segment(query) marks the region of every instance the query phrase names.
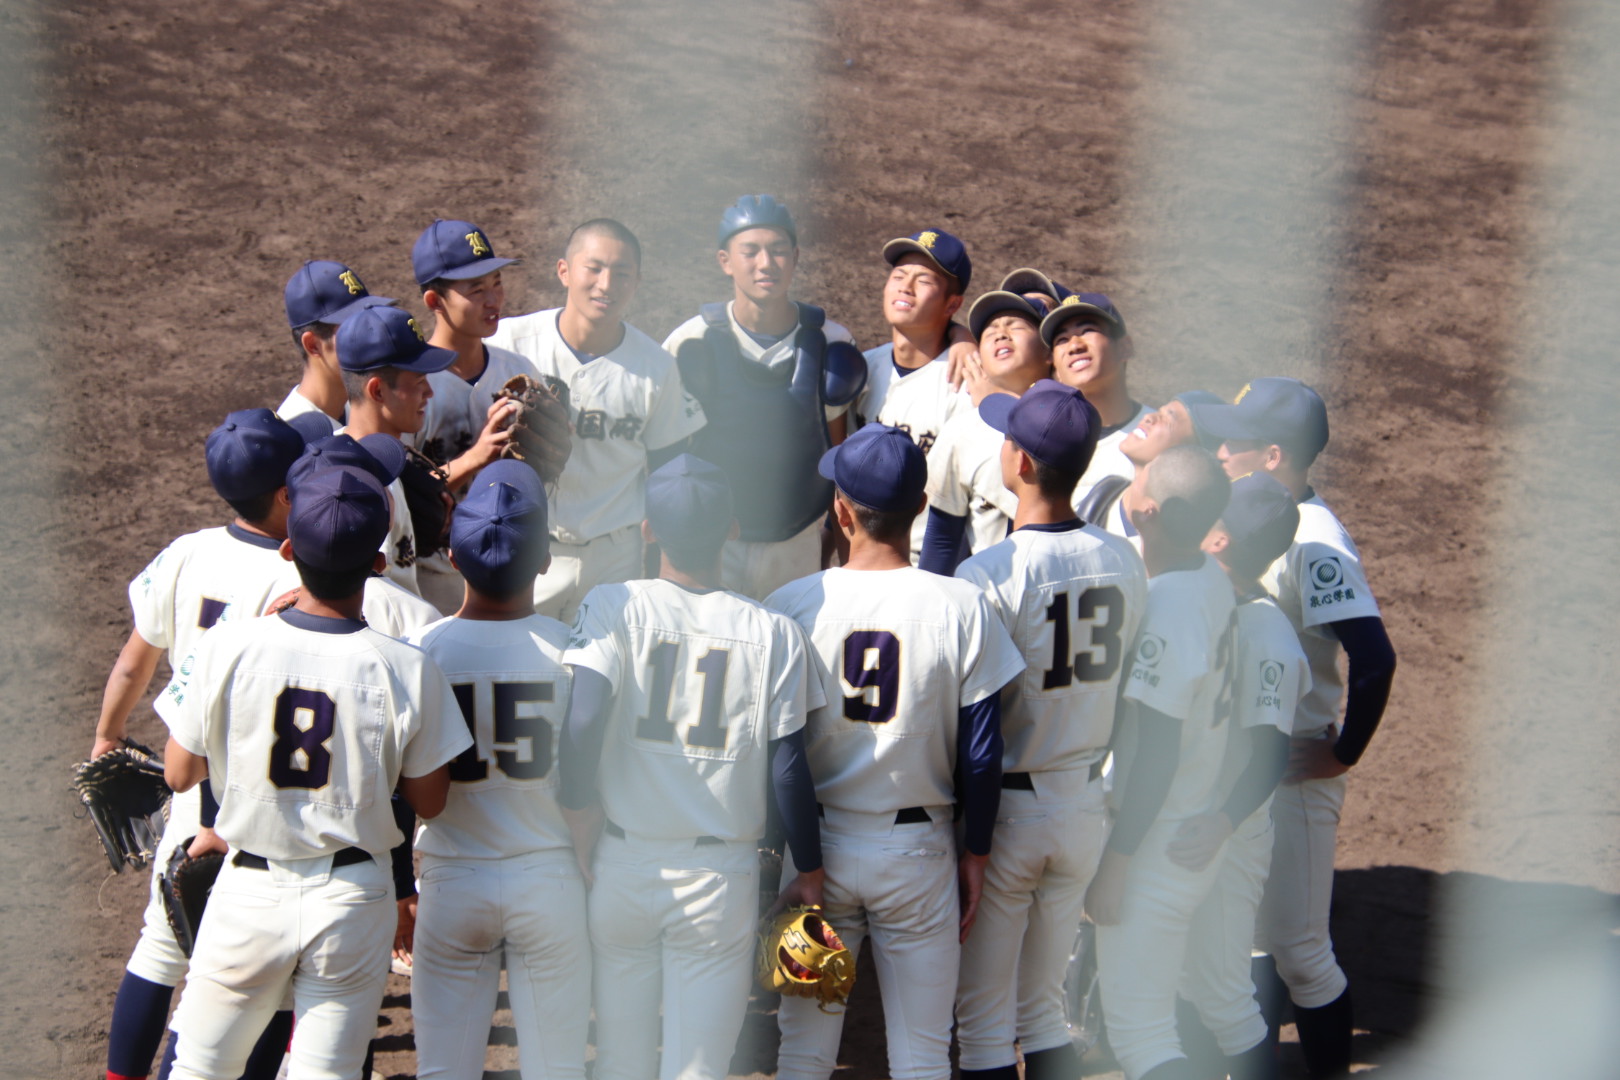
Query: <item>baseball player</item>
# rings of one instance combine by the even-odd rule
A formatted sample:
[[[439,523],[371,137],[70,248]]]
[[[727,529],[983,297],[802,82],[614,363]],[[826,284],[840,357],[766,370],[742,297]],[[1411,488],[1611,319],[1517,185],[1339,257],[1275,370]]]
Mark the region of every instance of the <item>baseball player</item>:
[[[449,798],[443,813],[422,826],[415,846],[422,855],[420,904],[415,923],[412,1000],[419,1078],[481,1077],[504,955],[524,1077],[583,1077],[590,1004],[591,960],[586,927],[585,890],[557,800],[557,755],[571,679],[562,661],[569,628],[533,611],[533,578],[548,562],[545,492],[529,465],[508,459],[484,468],[453,515],[450,555],[465,581],[465,600],[456,614],[409,637],[445,670],[475,743],[451,764]]]
[[[337,356],[335,338],[337,328],[346,318],[370,307],[394,304],[394,299],[371,295],[356,273],[342,263],[322,260],[305,262],[289,279],[284,290],[285,311],[292,336],[303,357],[303,372],[299,383],[291,390],[275,412],[286,421],[303,414],[314,414],[324,417],[335,432],[346,419],[347,397]]]
[[[1105,294],[1085,292],[1068,295],[1044,318],[1040,332],[1052,352],[1056,380],[1081,390],[1097,410],[1103,424],[1091,467],[1074,492],[1077,506],[1103,476],[1114,475],[1129,478],[1133,473],[1132,463],[1119,451],[1120,444],[1152,411],[1131,397],[1127,383],[1127,364],[1134,355],[1134,347],[1123,318],[1114,304]]]
[[[1269,1080],[1277,1075],[1276,1055],[1257,1002],[1251,962],[1256,913],[1270,864],[1272,841],[1271,798],[1286,765],[1295,705],[1310,685],[1308,664],[1291,625],[1257,579],[1291,545],[1300,516],[1290,493],[1271,477],[1257,472],[1233,481],[1230,503],[1201,546],[1227,572],[1237,600],[1231,725],[1216,794],[1220,804],[1182,823],[1167,850],[1170,859],[1187,870],[1202,871],[1224,847],[1214,887],[1193,918],[1180,995],[1193,1003],[1226,1059],[1224,1070],[1235,1080]]]
[[[1076,505],[1076,514],[1086,521],[1096,523],[1111,532],[1140,543],[1129,515],[1133,509],[1140,509],[1146,500],[1143,494],[1144,467],[1166,449],[1192,442],[1213,452],[1218,449],[1221,441],[1197,430],[1187,409],[1193,404],[1225,404],[1222,399],[1209,391],[1191,390],[1180,394],[1142,419],[1119,443],[1120,452],[1131,464],[1134,473],[1128,477],[1111,474],[1102,477]]]
[[[597,586],[583,601],[564,659],[573,670],[572,698],[562,745],[563,797],[581,866],[593,878],[588,918],[595,963],[598,1080],[724,1078],[747,1008],[758,900],[757,845],[765,830],[767,775],[800,873],[784,888],[779,904],[822,902],[821,850],[814,794],[802,739],[806,712],[824,701],[800,627],[755,602],[719,589],[721,548],[735,528],[731,494],[723,470],[683,454],[649,476],[645,500],[647,541],[660,544],[660,578]]]
[[[1103,773],[1125,659],[1146,599],[1146,572],[1130,544],[1074,517],[1070,492],[1087,467],[1096,438],[1097,416],[1079,392],[1048,379],[1035,384],[1020,397],[992,393],[979,406],[985,422],[1004,437],[998,456],[1002,478],[1017,500],[1011,536],[962,562],[956,576],[979,587],[1025,658],[1025,673],[1002,692],[1004,750],[1000,809],[975,930],[964,944],[956,1013],[963,1079],[1017,1080],[1018,1047],[1022,1048],[1026,1080],[1079,1076],[1079,1060],[1065,1024],[1064,989],[1068,952],[1080,923],[1085,891],[1100,859],[1108,828]]]
[[[1054,281],[1045,273],[1033,268],[1026,267],[1013,270],[1004,276],[996,291],[1018,294],[1044,315],[1071,293],[1066,287]],[[953,388],[966,389],[973,393],[982,379],[976,340],[968,343],[954,343],[947,358],[951,366],[950,382]],[[984,394],[978,392],[975,397],[975,407]]]
[[[313,473],[292,487],[284,547],[299,568],[304,587],[294,609],[269,618],[220,623],[199,641],[155,706],[171,730],[164,765],[171,788],[186,792],[206,777],[221,798],[217,830],[233,851],[215,882],[175,1021],[182,1040],[172,1076],[178,1080],[231,1080],[239,1075],[253,1042],[290,985],[298,1018],[290,1047],[290,1076],[354,1077],[361,1067],[381,1002],[397,917],[385,854],[402,840],[388,797],[396,786],[419,814],[430,818],[443,807],[449,784],[448,762],[473,742],[455,715],[451,689],[436,665],[420,651],[370,630],[360,618],[363,589],[388,529],[387,495],[375,478],[357,468],[337,467]]]
[[[1183,822],[1206,812],[1212,804],[1230,721],[1234,599],[1232,586],[1219,564],[1202,553],[1199,545],[1227,505],[1230,484],[1212,453],[1184,445],[1164,452],[1147,466],[1148,505],[1135,515],[1149,579],[1146,607],[1135,639],[1116,741],[1118,813],[1084,906],[1095,923],[1099,984],[1109,1041],[1128,1080],[1181,1080],[1193,1076],[1176,1035],[1176,998],[1192,917],[1215,884],[1215,863],[1195,872],[1170,859],[1167,848]]]
[[[1024,670],[1024,659],[980,591],[969,583],[926,573],[909,565],[911,522],[925,504],[926,460],[917,444],[900,429],[870,424],[825,455],[820,469],[837,487],[833,513],[850,546],[845,564],[784,586],[766,601],[804,626],[818,655],[827,705],[811,713],[806,740],[822,813],[826,877],[824,916],[854,955],[870,936],[884,1002],[890,1075],[905,1080],[945,1080],[961,943],[975,923],[1001,790],[1001,690]],[[827,1080],[836,1064],[844,1014],[827,1014],[806,998],[783,998],[779,1008],[781,1080]],[[954,804],[961,803],[964,830],[959,854],[952,823]]]
[[[831,503],[831,487],[815,471],[822,453],[845,438],[848,408],[864,386],[868,371],[846,328],[825,318],[822,308],[788,299],[798,256],[796,226],[788,208],[768,195],[744,196],[721,215],[717,259],[735,289],[731,302],[704,305],[700,314],[673,330],[662,346],[679,361],[683,385],[701,404],[708,423],[693,438],[692,453],[723,468],[734,492],[740,532],[726,547],[722,567],[725,587],[760,600],[779,586],[821,568],[821,522]]]
[[[950,575],[966,553],[982,551],[1006,538],[1016,510],[1016,497],[1003,482],[1000,461],[1003,433],[987,423],[976,408],[961,410],[947,420],[929,458],[928,521],[917,565],[931,572]],[[974,395],[981,399],[994,392],[1016,397],[1051,373],[1050,352],[1040,338],[1039,326],[1045,311],[1015,293],[995,290],[976,299],[970,310],[968,324],[978,344]]]
[[[335,340],[349,403],[349,421],[343,431],[358,440],[378,433],[398,439],[421,430],[428,402],[434,393],[427,375],[447,368],[458,358],[454,351],[429,345],[413,318],[397,308],[368,308],[340,324]],[[392,505],[391,523],[385,546],[387,576],[411,592],[420,595],[416,572],[416,540],[402,485],[397,480],[389,486]]]
[[[257,617],[275,591],[285,565],[279,554],[288,506],[285,485],[286,470],[304,449],[303,437],[264,408],[231,413],[208,437],[205,453],[210,483],[236,514],[230,525],[193,532],[171,542],[128,586],[134,626],[107,680],[91,753],[92,758],[116,747],[125,735],[128,716],[147,689],[161,659],[187,656],[205,631],[218,622]],[[202,822],[205,791],[211,804],[214,797],[207,784],[172,799],[163,838],[154,857],[151,887],[140,938],[131,955],[115,1001],[108,1043],[107,1080],[147,1077],[162,1037],[173,992],[189,966],[165,916],[157,881],[175,846],[196,836],[193,852],[225,849]],[[291,1013],[284,1013],[265,1029],[263,1055],[256,1055],[248,1076],[267,1080],[275,1075],[291,1024]]]
[[[1300,524],[1293,544],[1262,580],[1296,629],[1310,664],[1312,685],[1301,699],[1294,719],[1290,765],[1272,806],[1275,837],[1271,871],[1259,919],[1258,944],[1270,953],[1288,990],[1309,1071],[1313,1077],[1339,1076],[1349,1068],[1353,1017],[1348,983],[1334,956],[1329,931],[1334,845],[1347,772],[1360,758],[1383,715],[1397,661],[1353,540],[1309,483],[1309,468],[1329,440],[1326,407],[1315,391],[1293,378],[1262,378],[1248,384],[1232,406],[1194,406],[1194,422],[1224,442],[1219,454],[1229,476],[1262,470],[1281,482],[1299,502]],[[1348,678],[1339,674],[1340,649],[1348,660]]]
[[[674,457],[706,420],[701,405],[684,390],[674,358],[622,318],[639,285],[641,246],[631,230],[611,219],[593,219],[573,230],[556,271],[566,291],[565,306],[502,320],[489,342],[527,357],[547,384],[566,389],[574,432],[573,451],[550,502],[552,568],[536,582],[536,610],[571,622],[580,600],[593,586],[642,577],[643,495],[648,472]],[[474,399],[487,405],[488,398],[475,388]]]

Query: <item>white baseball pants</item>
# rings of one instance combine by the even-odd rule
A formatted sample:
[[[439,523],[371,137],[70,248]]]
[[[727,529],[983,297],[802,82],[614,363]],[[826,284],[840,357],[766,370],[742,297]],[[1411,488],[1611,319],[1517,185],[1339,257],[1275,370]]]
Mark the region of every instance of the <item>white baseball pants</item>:
[[[1295,1004],[1309,1009],[1328,1005],[1343,994],[1348,982],[1334,955],[1329,924],[1333,882],[1336,833],[1346,791],[1346,777],[1342,776],[1279,786],[1273,800],[1272,813],[1275,835],[1270,876],[1260,910],[1257,932],[1258,945],[1271,954]]]
[[[1255,997],[1251,956],[1257,912],[1271,860],[1274,833],[1268,806],[1261,806],[1242,823],[1226,845],[1213,890],[1194,915],[1180,994],[1196,1006],[1203,1022],[1214,1035],[1223,1054],[1234,1057],[1260,1043],[1268,1034]]]

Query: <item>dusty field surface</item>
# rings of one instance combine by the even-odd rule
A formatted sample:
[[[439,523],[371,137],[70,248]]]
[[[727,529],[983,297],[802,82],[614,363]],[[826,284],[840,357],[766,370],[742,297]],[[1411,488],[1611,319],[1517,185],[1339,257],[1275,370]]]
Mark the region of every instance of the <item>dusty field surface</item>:
[[[1154,9],[1095,0],[792,5],[728,0],[696,10],[638,0],[587,9],[463,0],[344,6],[308,0],[76,1],[0,12],[10,55],[0,155],[0,250],[8,270],[0,326],[10,389],[0,405],[0,535],[9,570],[0,581],[0,712],[12,767],[4,795],[6,977],[0,1007],[7,1077],[84,1080],[101,1074],[113,995],[138,928],[145,878],[109,877],[88,823],[74,821],[68,767],[88,752],[102,684],[129,627],[125,584],[173,536],[225,520],[203,472],[202,439],[229,409],[276,404],[299,375],[280,306],[283,281],[304,258],[338,258],[421,315],[407,260],[412,239],[434,216],[471,218],[525,265],[511,277],[510,314],[560,302],[551,268],[569,226],[594,215],[620,217],[644,239],[645,283],[631,319],[659,338],[725,285],[712,262],[713,219],[737,194],[769,189],[795,208],[804,252],[797,289],[871,346],[884,338],[878,304],[884,240],[935,224],[964,236],[976,258],[974,296],[1021,264],[1114,296],[1126,314],[1175,304],[1141,241],[1161,207],[1143,195],[1140,145],[1154,134]],[[1336,169],[1342,199],[1321,223],[1327,269],[1279,262],[1275,273],[1324,272],[1329,300],[1312,354],[1276,350],[1264,337],[1216,361],[1184,336],[1138,321],[1133,391],[1150,403],[1197,384],[1230,394],[1255,374],[1301,374],[1328,398],[1335,433],[1317,482],[1358,540],[1402,663],[1384,729],[1357,770],[1339,839],[1337,941],[1360,1004],[1360,1060],[1383,1063],[1433,1004],[1441,892],[1449,880],[1505,890],[1570,889],[1610,905],[1619,882],[1609,835],[1578,864],[1554,856],[1503,883],[1480,851],[1474,791],[1463,789],[1491,555],[1486,525],[1500,504],[1488,480],[1501,461],[1491,426],[1512,386],[1536,147],[1545,108],[1548,14],[1533,0],[1359,4],[1365,35],[1353,52]],[[843,1077],[887,1076],[871,978],[846,1033]],[[378,1069],[395,1080],[413,1075],[407,980],[393,979],[385,1002]],[[774,1071],[774,1021],[761,1001],[733,1068],[744,1075]],[[1601,803],[1612,786],[1612,744],[1593,742],[1594,774],[1567,777],[1570,795]],[[1507,842],[1522,854],[1562,831],[1558,817],[1524,819]],[[508,1017],[492,1035],[491,1070],[516,1077]],[[162,725],[143,708],[131,733],[159,743]]]

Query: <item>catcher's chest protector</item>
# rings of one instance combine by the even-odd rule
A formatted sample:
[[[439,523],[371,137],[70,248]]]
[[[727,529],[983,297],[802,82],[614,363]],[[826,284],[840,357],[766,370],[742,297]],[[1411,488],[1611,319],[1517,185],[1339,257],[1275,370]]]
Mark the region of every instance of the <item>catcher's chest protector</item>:
[[[820,518],[831,504],[834,486],[816,471],[821,456],[830,446],[822,395],[825,348],[824,311],[801,302],[793,368],[785,377],[743,357],[724,303],[703,305],[704,337],[683,344],[677,357],[684,386],[703,406],[708,424],[693,437],[693,454],[724,469],[731,484],[742,541],[773,542],[791,538]]]

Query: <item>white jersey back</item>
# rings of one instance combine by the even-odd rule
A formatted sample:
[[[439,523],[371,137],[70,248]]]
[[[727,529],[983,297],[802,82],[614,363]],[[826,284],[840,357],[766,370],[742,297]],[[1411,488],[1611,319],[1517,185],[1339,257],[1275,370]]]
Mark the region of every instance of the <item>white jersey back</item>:
[[[421,824],[416,849],[435,856],[496,859],[571,845],[557,800],[558,774],[555,767],[572,679],[562,660],[569,629],[556,619],[533,614],[520,620],[490,621],[445,618],[407,638],[437,662],[452,686],[462,719],[470,730],[475,744],[450,763],[451,791],[443,813]]]
[[[149,645],[168,650],[172,663],[188,655],[207,629],[220,622],[257,618],[279,591],[279,585],[290,566],[279,554],[280,541],[254,534],[234,524],[186,534],[174,540],[131,581],[128,590],[135,630]]]
[[[1366,577],[1358,550],[1339,520],[1317,495],[1299,503],[1300,522],[1294,543],[1261,579],[1296,630],[1311,666],[1312,686],[1301,700],[1293,728],[1296,737],[1315,737],[1337,722],[1345,685],[1338,663],[1342,647],[1326,623],[1361,617],[1377,617],[1381,614]]]
[[[386,636],[403,640],[409,634],[443,618],[437,608],[387,577],[371,576],[366,579],[363,593],[362,618],[367,625]],[[272,593],[271,607],[289,592],[302,588],[295,564],[283,561],[277,586]]]
[[[1025,662],[980,590],[970,584],[907,567],[888,571],[829,570],[789,583],[765,601],[806,628],[820,663],[826,704],[809,716],[806,741],[819,801],[842,810],[874,813],[952,804],[958,710],[997,693],[1022,672]]]
[[[212,788],[221,805],[215,830],[230,846],[272,859],[291,860],[331,854],[351,845],[380,856],[404,840],[390,809],[390,797],[400,777],[425,776],[463,751],[473,741],[456,713],[450,688],[438,666],[421,651],[358,624],[288,613],[241,623],[222,623],[204,636],[154,704],[175,739],[189,752],[207,757]],[[308,628],[314,625],[360,628],[337,633]]]
[[[1276,727],[1283,735],[1291,735],[1297,704],[1312,684],[1308,662],[1293,627],[1270,597],[1263,596],[1239,602],[1236,608],[1236,632],[1233,673],[1233,701],[1234,719],[1228,734],[1228,746],[1216,791],[1216,802],[1224,801],[1251,757],[1249,731],[1258,726]]]
[[[1141,560],[1128,543],[1092,525],[1063,528],[1038,526],[1020,528],[1004,541],[964,561],[956,575],[982,589],[1026,661],[1025,673],[1003,691],[1004,770],[1010,772],[1032,772],[1079,768],[1102,759],[1113,731],[1118,689],[1146,602],[1147,576]]]
[[[508,348],[531,361],[543,380],[555,380],[567,385],[574,432],[572,453],[549,502],[551,534],[566,543],[579,544],[642,520],[647,452],[672,445],[700,430],[706,421],[700,404],[683,389],[675,359],[639,330],[625,323],[622,343],[610,353],[582,364],[559,334],[559,308],[501,320],[489,344]],[[487,409],[494,392],[481,384],[472,390],[472,408]]]
[[[1135,465],[1122,453],[1121,446],[1126,437],[1154,410],[1145,405],[1140,405],[1137,412],[1123,424],[1099,438],[1091,462],[1076,487],[1072,502],[1076,507],[1099,481],[1110,474],[1130,479],[1135,475]]]
[[[593,587],[581,604],[563,662],[600,673],[615,687],[598,782],[607,818],[633,835],[681,841],[707,835],[730,841],[755,840],[764,833],[769,742],[801,729],[808,710],[822,704],[821,689],[798,626],[754,601],[720,589],[692,590],[660,578]]]
[[[1178,767],[1157,820],[1181,820],[1211,810],[1232,715],[1232,666],[1235,632],[1235,601],[1230,580],[1215,561],[1206,555],[1200,569],[1165,572],[1149,580],[1147,606],[1137,636],[1124,698],[1181,721]],[[1128,785],[1137,747],[1135,709],[1128,709],[1116,745],[1121,785]]]
[[[345,421],[335,420],[302,394],[295,385],[275,411],[278,418],[287,421],[299,415],[310,413],[318,413],[328,422],[334,434],[341,430]],[[347,417],[347,404],[343,412]]]
[[[801,324],[797,322],[780,340],[768,346],[762,345],[737,322],[734,310],[735,300],[725,304],[730,326],[741,356],[760,365],[784,378],[790,377],[796,361],[798,332]],[[684,322],[668,335],[662,346],[671,356],[677,355],[679,348],[686,342],[703,338],[707,330],[707,323],[701,314]],[[853,345],[853,338],[847,328],[830,320],[823,322],[822,331],[828,343],[841,342]],[[849,405],[829,405],[824,406],[824,415],[829,421],[848,411]]]
[[[985,422],[974,407],[958,411],[946,422],[928,460],[927,505],[950,515],[968,518],[967,534],[972,552],[982,552],[1005,539],[1017,510],[1017,499],[1002,481],[1000,455],[1005,436]]]

